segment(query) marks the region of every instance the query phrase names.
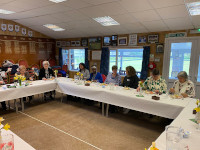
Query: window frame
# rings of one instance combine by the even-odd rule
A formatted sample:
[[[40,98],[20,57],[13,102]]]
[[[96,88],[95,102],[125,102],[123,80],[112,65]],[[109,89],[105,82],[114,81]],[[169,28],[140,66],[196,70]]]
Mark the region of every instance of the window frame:
[[[63,50],[68,50],[68,60],[69,60],[69,64],[67,64],[68,65],[69,71],[76,72],[80,70],[74,70],[74,69],[71,69],[71,63],[70,62],[71,62],[71,57],[70,56],[71,55],[71,50],[77,50],[77,49],[81,49],[85,51],[85,47],[64,47],[62,48],[62,54],[63,54]],[[85,63],[84,61],[83,63]],[[84,57],[85,60],[85,57]],[[62,56],[62,57],[64,57]],[[62,58],[62,59],[64,59]],[[62,60],[63,61],[63,60]]]
[[[118,68],[118,50],[121,49],[143,49],[144,51],[144,47],[142,46],[138,46],[130,47],[126,46],[128,47],[121,47],[117,46],[119,47],[109,47],[109,73],[111,73],[110,68],[110,52],[111,50],[115,50],[116,52],[116,64],[114,65],[117,65]],[[121,76],[126,76],[126,73],[122,74],[119,75]],[[141,75],[141,71],[139,72],[135,71],[138,73],[136,74],[140,73]],[[142,59],[143,61],[143,56]],[[119,74],[119,71],[118,72]]]

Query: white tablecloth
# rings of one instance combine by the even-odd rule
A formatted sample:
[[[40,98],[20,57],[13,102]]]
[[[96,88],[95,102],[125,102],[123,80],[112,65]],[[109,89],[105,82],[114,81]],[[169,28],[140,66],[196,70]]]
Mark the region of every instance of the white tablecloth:
[[[2,101],[6,101],[20,98],[29,96],[37,94],[39,94],[50,91],[55,90],[57,86],[57,82],[56,84],[55,80],[51,81],[47,81],[37,80],[38,81],[34,81],[33,80],[32,85],[30,85],[25,87],[17,88],[12,88],[6,89],[4,90],[1,86],[0,89],[0,102]]]
[[[14,137],[14,149],[17,150],[35,150],[32,146],[27,143],[22,139],[11,131],[9,129],[8,131],[2,130],[2,135],[7,134],[12,134]]]
[[[91,86],[78,85],[69,79],[63,78],[59,78],[58,81],[58,88],[57,90],[65,94],[69,94],[74,96],[81,97],[97,101],[114,105],[139,111],[151,114],[168,118],[175,119],[180,113],[188,104],[191,100],[190,98],[187,98],[183,100],[179,99],[173,99],[173,100],[169,98],[165,95],[160,96],[160,100],[158,101],[152,100],[151,97],[153,95],[146,95],[143,97],[139,97],[135,96],[138,94],[135,89],[134,91],[133,89],[129,90],[125,90],[122,88],[115,89],[114,91],[109,88],[108,86],[105,88],[92,84],[91,85]]]
[[[171,126],[182,127],[185,131],[189,131],[192,132],[190,137],[182,140],[181,142],[183,146],[189,146],[189,149],[192,150],[199,150],[200,148],[200,131],[196,130],[197,124],[189,120],[190,119],[194,119],[196,115],[192,114],[193,110],[196,107],[194,99],[193,101],[191,101],[187,107],[183,109],[183,110],[179,115],[171,124]],[[157,148],[159,148],[161,150],[166,150],[166,132],[164,131],[158,138],[156,141]]]

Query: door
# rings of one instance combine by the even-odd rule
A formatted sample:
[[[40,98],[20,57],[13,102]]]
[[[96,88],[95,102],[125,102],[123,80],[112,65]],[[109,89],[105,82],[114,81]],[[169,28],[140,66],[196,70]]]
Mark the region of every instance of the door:
[[[165,44],[164,61],[163,72],[163,76],[166,80],[168,87],[168,89],[172,87],[175,80],[178,80],[177,75],[180,71],[186,71],[188,75],[190,80],[195,84],[196,90],[200,90],[200,67],[199,63],[200,59],[199,57],[200,51],[199,53],[200,47],[200,38],[196,37],[191,37],[187,38],[169,38],[165,40]],[[200,94],[196,93],[196,97],[200,97]]]

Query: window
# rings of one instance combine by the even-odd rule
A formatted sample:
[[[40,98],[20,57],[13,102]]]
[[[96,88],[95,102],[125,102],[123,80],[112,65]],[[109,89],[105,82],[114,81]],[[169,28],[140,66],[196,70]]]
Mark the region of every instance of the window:
[[[170,60],[169,75],[169,79],[177,79],[177,76],[180,71],[186,71],[188,75],[189,74],[190,62],[191,52],[192,46],[192,42],[188,42],[184,43],[171,43],[171,51]]]
[[[84,64],[85,62],[85,49],[63,49],[62,52],[63,60],[63,64],[67,64],[69,68],[69,70],[75,71],[79,70],[79,64],[83,62]]]
[[[121,48],[117,49],[117,48],[115,49],[111,49],[110,52],[109,72],[112,72],[112,67],[113,65],[117,65],[118,66],[118,70],[120,75],[125,75],[126,73],[126,67],[129,66],[133,66],[135,69],[137,73],[138,77],[140,77],[142,67],[143,53],[143,48],[133,49],[125,49]]]

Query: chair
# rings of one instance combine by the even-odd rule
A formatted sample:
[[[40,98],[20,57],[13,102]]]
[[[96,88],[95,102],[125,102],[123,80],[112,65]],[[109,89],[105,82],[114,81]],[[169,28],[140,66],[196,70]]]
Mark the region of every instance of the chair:
[[[34,64],[30,66],[32,67],[30,68],[35,68],[40,69],[40,66],[38,64]]]
[[[9,84],[14,83],[14,80],[15,74],[11,74],[11,72],[8,72],[8,82]]]
[[[64,70],[67,74],[68,70],[68,65],[64,65],[62,66],[62,70]]]
[[[102,74],[101,73],[103,80],[104,83],[106,79],[107,78],[106,75]]]
[[[51,67],[56,66],[56,60],[51,58],[48,60]]]
[[[42,67],[43,69],[43,61],[46,61],[44,60],[40,60],[40,65],[39,63],[41,69]]]
[[[28,62],[25,60],[21,59],[18,61],[19,65],[19,66],[24,65],[27,69],[28,67]]]

